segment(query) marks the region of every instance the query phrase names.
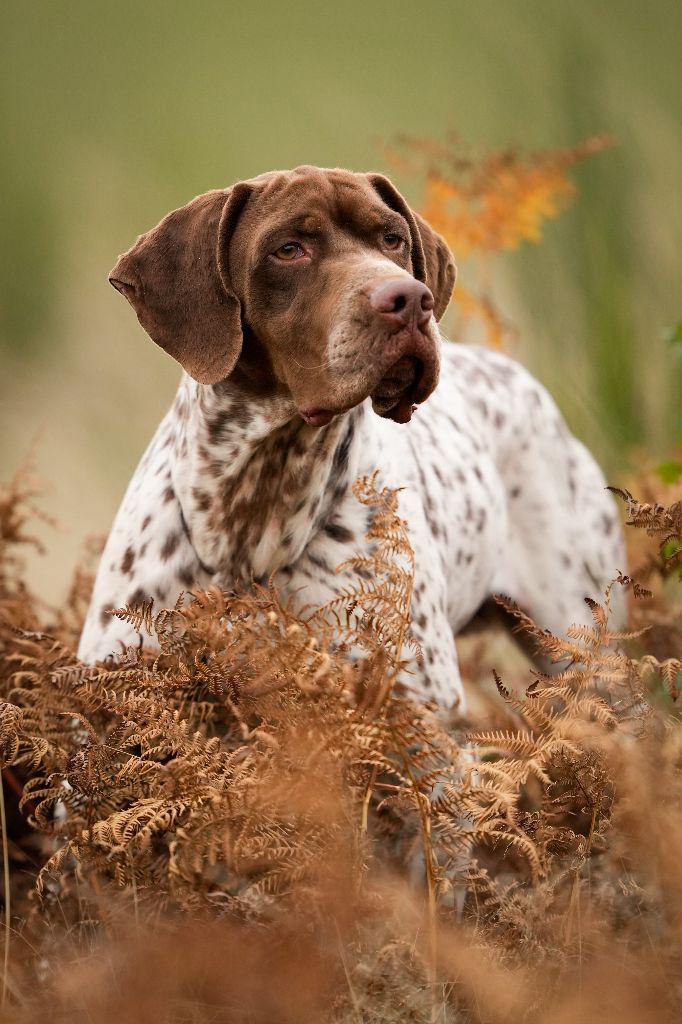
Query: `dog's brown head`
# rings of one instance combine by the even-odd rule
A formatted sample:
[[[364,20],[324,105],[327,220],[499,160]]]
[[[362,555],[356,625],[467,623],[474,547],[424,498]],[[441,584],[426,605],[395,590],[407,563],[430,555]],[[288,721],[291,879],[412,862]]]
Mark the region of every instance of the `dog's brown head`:
[[[371,395],[375,411],[402,423],[410,419],[413,405],[424,401],[438,382],[439,337],[436,325],[449,302],[455,279],[455,265],[445,242],[409,207],[387,177],[304,166],[291,171],[273,172],[200,196],[167,216],[120,258],[110,276],[111,283],[130,301],[147,333],[201,383],[213,385],[229,377],[253,394],[288,393],[306,422],[319,426]]]

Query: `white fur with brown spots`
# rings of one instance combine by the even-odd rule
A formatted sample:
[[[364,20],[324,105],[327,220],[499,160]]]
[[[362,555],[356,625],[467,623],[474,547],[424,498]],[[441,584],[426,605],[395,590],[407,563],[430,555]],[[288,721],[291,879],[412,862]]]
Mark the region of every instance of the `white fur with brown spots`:
[[[236,583],[275,576],[277,587],[302,605],[327,601],[345,581],[334,571],[341,561],[362,549],[368,514],[350,492],[354,479],[379,467],[381,484],[402,488],[400,512],[409,521],[417,568],[411,625],[425,656],[410,682],[420,694],[450,706],[464,701],[454,638],[492,593],[507,593],[544,626],[562,635],[570,623],[590,621],[585,596],[600,597],[604,586],[625,565],[619,521],[601,473],[588,450],[569,433],[550,395],[517,362],[487,349],[445,343],[442,348],[441,380],[435,392],[408,425],[400,426],[374,415],[369,399],[320,429],[304,424],[290,400],[248,400],[229,382],[205,387],[184,374],[175,403],[159,427],[130,484],[104,551],[78,655],[87,662],[101,659],[141,640],[131,628],[106,610],[152,597],[160,605],[172,605],[183,591],[215,583],[229,589]]]

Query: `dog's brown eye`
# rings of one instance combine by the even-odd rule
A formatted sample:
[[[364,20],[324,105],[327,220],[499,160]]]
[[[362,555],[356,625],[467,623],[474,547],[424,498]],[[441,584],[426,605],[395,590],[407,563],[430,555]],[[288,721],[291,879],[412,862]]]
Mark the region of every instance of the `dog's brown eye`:
[[[299,243],[290,242],[281,246],[276,250],[274,255],[279,259],[285,261],[291,261],[305,255],[305,251]]]
[[[384,244],[386,248],[394,250],[400,249],[404,243],[404,239],[396,233],[386,233],[383,237]]]

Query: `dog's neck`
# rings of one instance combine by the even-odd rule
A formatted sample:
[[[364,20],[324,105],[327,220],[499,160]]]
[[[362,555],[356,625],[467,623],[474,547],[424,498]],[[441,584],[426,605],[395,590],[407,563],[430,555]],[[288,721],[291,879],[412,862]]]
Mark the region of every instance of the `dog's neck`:
[[[333,509],[358,474],[358,432],[366,411],[362,406],[335,418],[328,426],[317,428],[307,426],[297,413],[293,402],[285,396],[255,399],[229,381],[214,387],[203,386],[184,376],[172,412],[180,426],[174,441],[175,461],[182,460],[182,473],[173,474],[173,483],[186,523],[191,525],[190,539],[206,571],[220,580],[267,580],[272,573],[297,559],[313,535],[330,519]]]

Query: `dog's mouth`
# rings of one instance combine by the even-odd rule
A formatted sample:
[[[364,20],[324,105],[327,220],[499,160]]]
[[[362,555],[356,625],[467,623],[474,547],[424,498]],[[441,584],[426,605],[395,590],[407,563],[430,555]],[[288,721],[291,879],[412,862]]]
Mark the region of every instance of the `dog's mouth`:
[[[424,365],[420,359],[413,355],[404,355],[388,371],[371,394],[372,407],[375,413],[384,418],[388,418],[400,423],[405,423],[410,420],[417,403],[422,400],[421,385],[424,374]]]
[[[439,375],[439,362],[437,349],[431,339],[419,333],[415,336],[413,332],[404,337],[395,354],[399,356],[386,371],[369,395],[374,412],[381,417],[400,423],[409,422],[416,407],[427,399],[436,386]],[[364,399],[360,394],[353,402],[342,408],[331,409],[324,407],[299,408],[299,414],[308,425],[318,427],[328,424],[337,415],[354,407]],[[404,354],[398,355],[401,347]]]
[[[414,355],[404,355],[393,364],[370,395],[373,411],[383,418],[387,418],[399,423],[408,423],[417,405],[426,399],[432,388],[425,379],[426,375],[423,361]],[[343,410],[333,410],[315,407],[298,410],[301,416],[308,425],[318,427],[326,425]]]

